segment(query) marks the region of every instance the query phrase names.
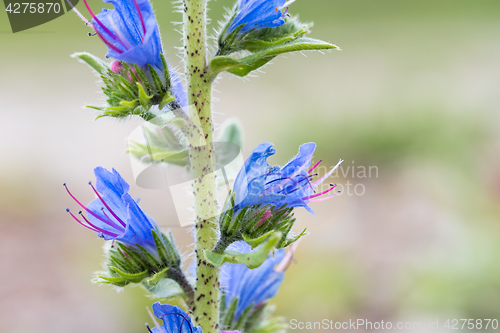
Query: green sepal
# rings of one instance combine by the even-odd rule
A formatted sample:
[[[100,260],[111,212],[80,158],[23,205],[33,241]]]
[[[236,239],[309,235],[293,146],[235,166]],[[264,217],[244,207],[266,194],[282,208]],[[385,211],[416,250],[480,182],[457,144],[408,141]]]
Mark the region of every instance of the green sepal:
[[[237,307],[238,299],[239,298],[232,298],[229,305],[227,309],[223,314],[223,318],[221,318],[222,328],[227,329],[231,328],[235,312]]]
[[[166,278],[169,268],[170,267],[166,267],[166,268],[155,274],[150,278],[146,280],[146,283],[151,286],[154,286],[159,283],[159,282],[162,278]]]
[[[86,63],[100,74],[102,74],[106,72],[109,68],[107,64],[103,61],[97,57],[89,53],[85,52],[78,52],[73,54],[70,56],[81,60]]]
[[[133,274],[124,272],[117,268],[113,266],[109,266],[109,269],[116,273],[117,274],[122,278],[133,283],[138,283],[148,276],[148,271],[146,270],[142,272]]]
[[[145,108],[147,108],[150,100],[152,99],[153,95],[147,95],[147,93],[145,91],[144,87],[141,83],[137,82],[136,83],[138,88],[138,92],[139,100],[140,104]]]
[[[241,330],[244,332],[251,332],[254,327],[262,320],[263,314],[267,306],[267,303],[259,307],[250,314],[247,319],[243,329]]]
[[[259,267],[263,263],[270,253],[278,244],[282,236],[281,232],[276,232],[267,237],[265,242],[262,243],[256,251],[248,253],[242,253],[238,251],[230,250],[226,250],[221,254],[213,252],[209,250],[204,250],[205,257],[209,263],[219,268],[223,263],[245,264],[248,268],[253,269]]]
[[[159,109],[162,109],[167,105],[172,102],[176,100],[174,96],[173,96],[168,93],[166,94],[165,94],[162,100],[159,105]]]
[[[251,305],[247,307],[239,317],[236,324],[235,328],[234,328],[236,331],[243,332],[244,329],[247,321],[250,316],[254,306],[254,303],[251,304]]]
[[[251,238],[243,234],[242,237],[245,242],[253,248],[257,247],[258,246],[269,236],[275,232],[275,230],[270,230],[270,231],[259,237],[255,238]]]
[[[121,277],[110,277],[99,275],[98,275],[96,280],[95,281],[99,283],[103,283],[110,284],[120,287],[123,287],[130,283],[128,280],[124,279]]]
[[[184,292],[177,282],[172,279],[168,278],[161,278],[156,284],[152,285],[144,281],[142,284],[145,289],[154,296],[158,298],[165,299],[184,295]]]
[[[143,255],[145,256],[147,260],[149,265],[153,267],[160,267],[160,263],[157,260],[157,259],[152,256],[145,248],[140,245],[136,244],[137,247],[141,250]]]
[[[278,44],[240,59],[236,59],[228,56],[221,56],[215,57],[210,61],[209,76],[212,77],[216,77],[221,71],[227,71],[237,76],[244,77],[252,71],[257,69],[266,64],[277,56],[284,53],[299,51],[323,50],[338,49],[338,47],[332,44],[319,40],[306,37],[299,37],[282,44]]]

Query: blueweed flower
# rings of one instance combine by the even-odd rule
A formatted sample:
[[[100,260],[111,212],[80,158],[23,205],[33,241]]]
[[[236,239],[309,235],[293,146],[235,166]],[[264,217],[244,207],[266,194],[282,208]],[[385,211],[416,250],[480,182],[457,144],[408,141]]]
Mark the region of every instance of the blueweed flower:
[[[254,150],[245,162],[234,183],[235,203],[235,212],[246,206],[265,204],[270,204],[278,206],[303,207],[313,214],[313,210],[307,205],[312,202],[325,200],[335,196],[338,192],[325,197],[321,197],[334,190],[337,184],[330,184],[330,188],[324,191],[317,192],[316,188],[337,169],[343,161],[341,159],[338,164],[328,172],[317,180],[313,180],[318,174],[312,172],[320,164],[321,160],[311,167],[311,162],[316,146],[314,142],[302,144],[299,148],[299,153],[283,167],[268,165],[267,157],[274,155],[276,151],[269,142],[264,142]]]
[[[158,228],[155,222],[142,211],[137,202],[128,194],[129,186],[121,176],[114,168],[111,172],[102,167],[97,167],[93,170],[96,177],[96,184],[95,188],[90,181],[90,185],[97,196],[98,197],[87,206],[83,205],[69,190],[65,182],[64,185],[69,194],[85,211],[87,215],[80,211],[79,214],[82,220],[78,218],[67,208],[67,212],[79,223],[89,229],[98,233],[99,237],[109,240],[119,241],[131,247],[141,246],[155,255],[157,251],[152,232]]]
[[[159,29],[153,11],[151,4],[148,0],[104,0],[104,2],[114,4],[114,10],[103,9],[99,14],[95,15],[86,0],[83,1],[92,18],[90,22],[86,20],[84,16],[75,9],[76,13],[86,22],[86,24],[92,27],[108,48],[107,56],[123,61],[143,66],[150,64],[158,69],[162,69],[162,63],[160,55],[162,51]]]
[[[194,326],[189,315],[180,308],[180,307],[167,304],[160,304],[160,302],[157,302],[152,305],[154,315],[159,319],[162,319],[163,323],[161,326],[150,329],[148,328],[150,332],[155,333],[202,333],[202,328]]]
[[[224,264],[221,269],[221,288],[225,291],[226,306],[229,306],[232,299],[238,298],[237,306],[234,315],[234,320],[238,319],[245,309],[252,305],[257,308],[263,305],[269,299],[275,296],[284,278],[284,273],[291,262],[293,252],[295,248],[295,243],[287,254],[284,249],[276,250],[274,254],[270,254],[263,264],[257,268],[253,269],[247,268],[245,264]],[[251,251],[250,246],[243,241],[239,241],[230,245],[229,249],[235,249],[241,252],[247,253]]]
[[[228,29],[228,33],[230,33],[240,26],[244,24],[243,28],[239,32],[244,33],[256,29],[277,27],[282,26],[285,22],[284,18],[287,14],[288,5],[294,1],[294,0],[286,2],[286,0],[239,0],[237,12]]]

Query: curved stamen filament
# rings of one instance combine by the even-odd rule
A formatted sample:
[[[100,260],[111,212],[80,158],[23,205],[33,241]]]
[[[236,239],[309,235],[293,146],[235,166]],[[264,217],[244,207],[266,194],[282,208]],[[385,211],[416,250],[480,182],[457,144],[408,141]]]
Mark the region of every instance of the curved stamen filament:
[[[80,221],[69,209],[68,207],[66,210],[78,223],[87,228],[95,232],[98,231],[85,224]]]
[[[97,34],[101,39],[108,47],[121,54],[123,51],[114,46],[111,42],[107,41],[104,36],[103,36],[96,30],[95,30]]]
[[[129,49],[127,47],[121,39],[107,28],[96,16],[91,9],[86,0],[83,0],[86,7],[92,17],[101,28],[113,39],[118,41],[125,49]],[[99,33],[98,34],[109,47],[110,43]],[[120,53],[123,53],[123,51],[118,49],[113,46],[113,47],[110,46],[112,49]],[[94,28],[94,30],[98,31]]]
[[[329,189],[320,193],[319,193],[313,195],[302,198],[302,200],[307,200],[320,196],[329,192],[330,192],[335,189],[337,185],[335,184],[331,184],[332,187]]]
[[[323,160],[319,160],[316,164],[307,171],[307,173],[311,173],[322,161]]]
[[[337,195],[338,194],[342,192],[340,190],[335,193],[329,196],[323,198],[319,198],[314,200],[308,200],[306,203],[308,204],[314,202],[318,202],[330,199]]]
[[[90,187],[91,186],[93,190],[100,200],[112,215],[123,227],[126,227],[126,225],[111,209],[106,203],[98,192],[95,188],[91,182],[89,182]],[[108,219],[110,218],[105,215]]]
[[[87,212],[96,218],[104,223],[109,225],[112,227],[114,226],[109,223],[109,222],[89,209],[79,201],[76,198],[69,190],[65,182],[64,184],[63,184],[66,189],[68,193],[75,201],[79,205]]]
[[[344,160],[340,160],[335,167],[331,169],[328,173],[324,175],[320,178],[315,181],[312,185],[316,187],[317,185],[315,184],[318,184],[325,180],[327,178],[340,166],[343,161]]]
[[[101,210],[104,216],[111,222],[113,222],[111,218],[107,215],[104,209],[104,206]],[[115,222],[114,225],[115,225],[117,229],[121,229],[121,227],[117,225],[116,224]]]
[[[96,229],[96,230],[108,235],[112,237],[115,237],[119,235],[114,233],[113,233],[106,230],[98,227],[91,223],[83,214],[84,213],[80,211],[79,213],[82,218],[92,227]]]

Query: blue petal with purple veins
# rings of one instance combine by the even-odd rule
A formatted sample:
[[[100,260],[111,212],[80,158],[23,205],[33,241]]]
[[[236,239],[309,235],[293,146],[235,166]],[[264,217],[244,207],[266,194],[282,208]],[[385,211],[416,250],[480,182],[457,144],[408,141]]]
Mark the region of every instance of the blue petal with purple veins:
[[[106,240],[114,240],[119,241],[131,247],[141,246],[154,255],[158,255],[155,244],[152,231],[159,229],[154,221],[142,211],[138,204],[138,201],[133,199],[128,192],[130,187],[116,170],[109,171],[102,167],[96,167],[94,171],[96,178],[96,186],[91,185],[98,198],[93,201],[87,206],[80,203],[66,187],[71,197],[85,210],[86,214],[81,213],[79,218],[69,212],[79,223],[98,233],[98,235]]]
[[[275,296],[284,278],[284,273],[275,271],[275,267],[283,260],[285,253],[285,249],[279,249],[274,254],[274,258],[271,253],[261,266],[255,269],[249,269],[243,264],[224,264],[221,269],[221,285],[225,292],[226,296],[226,306],[228,306],[233,298],[238,298],[238,301],[235,313],[235,319],[236,321],[245,309],[252,305],[257,306]],[[250,246],[244,242],[240,241],[232,244],[229,249],[237,250],[241,252],[247,253],[251,251]]]
[[[189,315],[184,312],[180,307],[167,304],[162,304],[159,302],[155,302],[152,307],[154,315],[159,319],[163,321],[162,327],[156,327],[152,329],[152,333],[202,333],[202,327],[195,327]]]
[[[111,3],[115,6],[112,10],[104,9],[92,19],[92,23],[96,31],[107,43],[109,49],[107,55],[113,58],[142,66],[149,64],[160,70],[163,70],[160,54],[162,53],[161,41],[158,26],[151,5],[148,0],[139,0],[136,2],[133,0],[104,0],[104,2]]]

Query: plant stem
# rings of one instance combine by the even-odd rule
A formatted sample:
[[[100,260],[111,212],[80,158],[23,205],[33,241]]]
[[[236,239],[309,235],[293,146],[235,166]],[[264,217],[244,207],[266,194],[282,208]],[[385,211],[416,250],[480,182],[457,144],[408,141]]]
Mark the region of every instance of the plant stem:
[[[213,135],[211,107],[211,92],[212,84],[207,75],[208,68],[207,61],[206,36],[206,0],[183,0],[183,13],[184,56],[188,98],[190,107],[189,116],[191,120],[198,118],[200,123],[206,145],[190,147],[190,157],[193,180],[196,238],[197,277],[193,312],[196,323],[202,327],[204,333],[217,333],[219,329],[219,269],[205,261],[203,250],[211,250],[216,243],[219,235],[219,228],[215,218],[218,211],[215,175],[213,171],[214,164],[212,151]]]

